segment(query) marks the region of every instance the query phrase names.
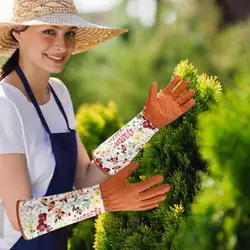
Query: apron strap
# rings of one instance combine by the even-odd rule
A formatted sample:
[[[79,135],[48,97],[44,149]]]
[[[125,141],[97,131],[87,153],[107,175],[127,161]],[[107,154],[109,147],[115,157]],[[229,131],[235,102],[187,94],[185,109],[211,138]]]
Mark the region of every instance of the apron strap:
[[[19,65],[17,65],[16,69],[15,69],[19,77],[23,83],[24,86],[33,104],[34,105],[44,127],[49,134],[51,134],[51,132],[43,115],[37,102],[29,85],[27,79],[24,74]]]

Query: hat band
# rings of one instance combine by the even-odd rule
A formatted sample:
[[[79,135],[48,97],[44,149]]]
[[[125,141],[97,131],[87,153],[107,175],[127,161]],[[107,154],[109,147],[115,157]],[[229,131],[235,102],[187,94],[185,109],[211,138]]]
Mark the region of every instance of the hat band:
[[[77,14],[77,11],[75,6],[71,2],[63,0],[59,0],[55,1],[46,0],[41,3],[41,1],[24,1],[20,6],[20,1],[18,5],[14,5],[13,9],[12,20],[13,22],[18,23],[23,23],[21,22],[32,20],[42,16],[49,15],[57,13],[64,13]]]

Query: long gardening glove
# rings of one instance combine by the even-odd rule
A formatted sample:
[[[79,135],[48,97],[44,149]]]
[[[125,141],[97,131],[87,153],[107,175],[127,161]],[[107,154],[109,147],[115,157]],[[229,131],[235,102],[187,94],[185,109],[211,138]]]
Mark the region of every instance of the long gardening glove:
[[[179,76],[176,76],[161,92],[157,93],[157,84],[155,81],[151,86],[145,107],[143,109],[139,114],[109,138],[99,146],[92,152],[93,159],[95,163],[100,169],[100,170],[109,175],[116,174],[118,171],[131,162],[136,155],[145,145],[159,129],[170,123],[189,110],[196,102],[192,98],[195,93],[193,89],[186,91],[190,83],[188,80],[183,82],[178,86],[177,86],[181,79]]]
[[[65,193],[38,198],[33,198],[26,200],[17,200],[17,215],[20,228],[24,239],[29,240],[48,233],[55,230],[103,213],[107,211],[139,211],[154,208],[158,206],[160,202],[166,198],[166,192],[168,192],[170,188],[168,184],[163,184],[153,187],[155,185],[163,181],[163,177],[160,175],[153,176],[141,182],[135,183],[127,183],[126,180],[139,166],[138,162],[133,162],[116,174],[111,177],[105,182],[91,187]]]

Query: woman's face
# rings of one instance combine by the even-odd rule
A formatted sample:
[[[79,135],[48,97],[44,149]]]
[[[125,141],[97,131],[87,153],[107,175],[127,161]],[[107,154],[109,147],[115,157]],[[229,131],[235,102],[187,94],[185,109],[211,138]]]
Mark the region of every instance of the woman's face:
[[[49,26],[43,25],[35,26],[30,26],[23,32],[18,33],[14,32],[12,33],[18,41],[20,52],[20,57],[25,63],[27,62],[33,65],[37,68],[43,69],[45,71],[49,73],[58,73],[62,71],[64,66],[71,56],[71,55],[75,48],[76,43],[76,39],[75,37],[77,29],[76,27],[62,26]]]

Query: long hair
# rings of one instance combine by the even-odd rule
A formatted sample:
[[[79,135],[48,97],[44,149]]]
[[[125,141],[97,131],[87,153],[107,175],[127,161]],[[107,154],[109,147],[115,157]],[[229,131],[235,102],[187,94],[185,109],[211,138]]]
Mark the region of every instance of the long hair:
[[[17,48],[10,58],[4,63],[0,70],[0,80],[1,80],[11,73],[16,67],[18,65],[19,59],[19,48]],[[18,42],[15,38],[12,33],[13,31],[19,33],[24,31],[29,27],[27,26],[21,28],[19,27],[18,29],[14,29],[10,31],[10,34],[12,38],[15,43],[19,43]]]

